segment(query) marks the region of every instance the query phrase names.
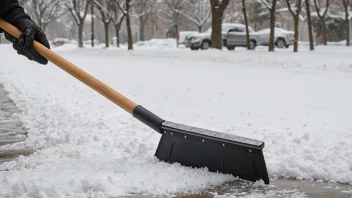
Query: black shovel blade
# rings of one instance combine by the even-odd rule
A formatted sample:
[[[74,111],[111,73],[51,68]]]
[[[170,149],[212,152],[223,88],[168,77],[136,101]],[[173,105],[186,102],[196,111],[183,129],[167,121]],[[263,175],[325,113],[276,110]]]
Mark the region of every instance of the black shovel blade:
[[[161,125],[162,135],[155,156],[162,161],[170,163],[179,163],[182,165],[197,168],[202,168],[207,167],[209,171],[227,174],[231,174],[236,177],[254,182],[261,179],[263,180],[265,184],[269,184],[269,179],[265,162],[262,150],[264,147],[264,142],[237,136],[208,130],[179,124],[171,122],[165,121]]]

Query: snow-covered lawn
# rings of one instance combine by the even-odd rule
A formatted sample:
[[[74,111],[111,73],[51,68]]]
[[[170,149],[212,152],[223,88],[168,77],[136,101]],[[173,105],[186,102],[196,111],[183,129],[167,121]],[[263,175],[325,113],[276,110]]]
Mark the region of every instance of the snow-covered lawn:
[[[58,53],[137,103],[142,105],[167,120],[265,141],[264,153],[270,177],[284,176],[302,179],[318,179],[352,184],[352,49],[341,46],[320,47],[314,52],[309,52],[305,46],[301,48],[302,52],[295,54],[291,52],[292,48],[270,53],[260,47],[254,51],[246,51],[240,48],[233,51],[192,51],[185,49],[159,49],[146,45],[142,45],[134,51],[129,52],[124,49],[77,49],[73,47],[54,48]],[[29,138],[24,142],[1,148],[37,148],[37,152],[27,157],[20,157],[13,161],[0,165],[0,196],[91,196],[116,196],[134,194],[170,194],[179,192],[194,191],[235,179],[234,177],[160,162],[153,156],[157,146],[160,136],[112,103],[52,64],[42,66],[17,55],[9,45],[1,45],[0,80],[22,112],[18,117],[29,129]]]

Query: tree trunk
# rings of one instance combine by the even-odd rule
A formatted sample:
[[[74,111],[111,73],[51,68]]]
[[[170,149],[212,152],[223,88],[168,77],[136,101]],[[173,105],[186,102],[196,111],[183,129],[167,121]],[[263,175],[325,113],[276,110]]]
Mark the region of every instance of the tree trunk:
[[[299,22],[299,15],[297,15],[293,17],[294,21],[294,33],[295,31],[294,38],[294,52],[298,52],[298,36],[299,32],[298,28]]]
[[[310,3],[309,5],[310,0],[307,0],[305,1],[306,5],[306,12],[307,16],[308,30],[309,36],[310,50],[313,51],[314,49],[314,41],[313,36],[312,25],[311,16],[310,7]]]
[[[211,47],[213,48],[220,49],[221,51],[222,47],[222,18],[223,12],[220,12],[220,10],[216,10],[216,9],[212,11],[212,24],[211,41]]]
[[[140,38],[140,41],[144,41],[145,39],[144,33],[145,27],[145,22],[142,18],[141,16],[140,18],[140,23],[139,27],[140,35],[139,34]]]
[[[42,27],[43,25],[42,29],[44,33],[45,32],[47,27],[49,23],[43,23]]]
[[[272,2],[272,6],[270,10],[269,9],[270,15],[270,34],[269,38],[270,36],[269,45],[269,52],[271,51],[275,51],[274,35],[275,29],[275,18],[276,6],[277,0],[273,0]]]
[[[78,47],[81,48],[83,47],[83,21],[80,21],[80,24],[78,24]]]
[[[322,19],[323,29],[323,33],[324,45],[327,45],[327,29],[326,24],[324,19]]]
[[[179,48],[179,44],[178,33],[179,29],[178,31],[178,24],[175,24],[175,37],[177,48]]]
[[[276,50],[275,49],[274,37],[275,25],[275,12],[271,10],[270,11],[270,29],[269,44],[269,52],[272,51]]]
[[[346,46],[350,46],[350,30],[349,21],[348,17],[349,19],[348,5],[346,4],[349,4],[349,1],[344,0],[343,4],[344,2],[345,14],[345,30],[346,34],[345,32],[346,36]]]
[[[128,50],[133,50],[132,34],[130,19],[130,15],[129,11],[130,5],[129,6],[130,0],[126,0],[126,11],[127,9],[126,20],[127,31],[128,37]]]
[[[346,25],[345,23],[346,33],[346,46],[350,46],[350,31],[349,20],[348,17],[345,21]]]
[[[120,19],[118,23],[116,25],[116,23],[114,24],[115,26],[116,42],[116,46],[119,47],[120,47],[120,38],[119,34],[123,20],[125,17],[125,15],[123,15]]]
[[[244,17],[246,29],[246,40],[247,48],[249,51],[250,47],[250,38],[248,24],[247,14],[246,11],[245,0],[242,0],[242,9]]]
[[[91,46],[94,47],[94,39],[95,41],[94,34],[94,4],[91,4]]]
[[[42,19],[40,15],[39,18],[36,20],[38,21],[37,24],[42,30],[43,28],[43,24],[41,19]]]
[[[202,31],[202,25],[200,25],[196,26],[198,27],[198,32],[201,33]]]
[[[115,25],[115,29],[116,43],[116,47],[121,47],[119,46],[120,40],[119,35],[120,27],[117,25]]]
[[[175,12],[173,15],[174,21],[173,20],[174,24],[174,31],[176,43],[176,47],[179,48],[179,39],[177,39],[179,29],[178,31],[178,25],[179,13]]]
[[[105,37],[105,47],[108,48],[109,46],[109,23],[104,23]]]

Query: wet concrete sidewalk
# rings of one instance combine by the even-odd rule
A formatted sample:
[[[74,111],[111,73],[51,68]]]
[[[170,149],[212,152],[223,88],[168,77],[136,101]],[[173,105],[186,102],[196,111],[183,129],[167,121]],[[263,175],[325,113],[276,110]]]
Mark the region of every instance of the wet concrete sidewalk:
[[[312,181],[302,181],[282,179],[275,179],[277,180],[272,180],[270,186],[254,185],[252,183],[241,181],[236,181],[222,184],[222,185],[213,187],[197,193],[186,193],[172,196],[174,197],[185,198],[197,197],[195,198],[209,198],[217,196],[220,197],[268,197],[272,198],[281,197],[289,197],[296,198],[300,197],[317,198],[352,198],[352,186],[333,183],[328,183]],[[0,147],[7,144],[11,144],[19,141],[23,141],[27,136],[26,130],[20,121],[12,118],[12,114],[20,112],[7,95],[2,86],[0,84]],[[28,155],[32,153],[32,151],[22,150],[8,150],[0,149],[0,163],[13,159],[20,155]],[[126,197],[145,198],[150,198],[154,196],[137,196],[128,196]]]
[[[350,185],[323,182],[311,181],[301,181],[289,179],[277,179],[271,181],[270,185],[256,185],[252,183],[243,181],[236,181],[225,183],[219,186],[215,186],[213,187],[197,193],[190,193],[180,194],[172,196],[176,198],[212,198],[216,197],[223,198],[289,198],[299,198],[303,197],[312,198],[352,198],[352,186]],[[120,198],[165,198],[170,196],[124,196]]]
[[[13,118],[12,115],[19,112],[18,108],[15,105],[10,99],[2,86],[0,84],[0,147],[7,144],[11,144],[16,142],[23,141],[27,136],[26,130],[23,125],[20,121]],[[0,149],[0,163],[11,159],[20,155],[28,155],[32,151],[20,150],[8,150]]]

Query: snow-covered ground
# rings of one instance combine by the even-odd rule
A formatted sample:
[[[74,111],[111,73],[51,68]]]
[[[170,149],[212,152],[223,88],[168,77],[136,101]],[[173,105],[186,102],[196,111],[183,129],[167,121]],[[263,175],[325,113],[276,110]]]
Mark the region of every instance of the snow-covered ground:
[[[292,48],[270,53],[263,46],[254,51],[239,49],[232,51],[223,50],[193,51],[171,47],[167,50],[146,44],[131,51],[124,49],[78,49],[68,46],[54,48],[58,53],[129,98],[167,120],[265,141],[264,153],[270,177],[283,176],[301,179],[311,179],[340,182],[352,184],[352,83],[352,49],[341,46],[318,47],[315,52],[310,52],[304,45],[297,54],[291,52]],[[1,45],[0,82],[10,92],[10,96],[22,112],[17,118],[21,119],[29,129],[29,138],[24,142],[0,148],[34,148],[39,150],[32,155],[0,165],[0,196],[91,196],[116,196],[134,194],[171,194],[180,192],[195,191],[227,181],[234,180],[232,176],[207,172],[202,169],[195,170],[175,164],[170,165],[153,158],[160,136],[109,101],[53,65],[42,66],[17,55],[9,45]]]

